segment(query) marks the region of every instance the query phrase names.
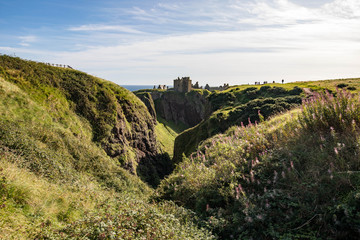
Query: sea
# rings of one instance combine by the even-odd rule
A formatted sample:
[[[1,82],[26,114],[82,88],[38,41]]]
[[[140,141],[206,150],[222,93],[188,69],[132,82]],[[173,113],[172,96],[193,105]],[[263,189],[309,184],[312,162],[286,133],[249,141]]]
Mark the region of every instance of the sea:
[[[135,91],[143,89],[153,89],[154,85],[120,85],[120,86],[125,88],[132,92]]]
[[[134,91],[145,89],[153,89],[154,87],[154,85],[120,85],[120,86],[125,88],[133,92]],[[157,84],[156,87],[158,86]],[[173,86],[168,86],[171,87]]]

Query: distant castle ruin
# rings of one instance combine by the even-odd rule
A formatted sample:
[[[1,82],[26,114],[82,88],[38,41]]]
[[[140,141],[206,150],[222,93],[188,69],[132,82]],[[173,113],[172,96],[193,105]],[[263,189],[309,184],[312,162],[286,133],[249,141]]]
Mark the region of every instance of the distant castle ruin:
[[[185,92],[183,93],[190,92],[192,88],[192,83],[191,85],[192,79],[191,81],[190,77],[182,77],[181,80],[178,76],[178,78],[174,80],[174,90],[180,92]]]

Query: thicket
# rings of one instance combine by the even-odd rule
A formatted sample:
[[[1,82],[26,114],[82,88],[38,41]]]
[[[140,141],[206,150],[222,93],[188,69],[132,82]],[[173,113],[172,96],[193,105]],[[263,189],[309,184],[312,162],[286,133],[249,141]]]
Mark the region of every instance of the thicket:
[[[221,239],[358,239],[360,224],[360,182],[359,113],[360,105],[358,97],[344,92],[337,92],[336,98],[328,94],[321,94],[303,103],[303,108],[277,117],[257,125],[240,126],[232,127],[224,134],[217,135],[203,142],[193,154],[179,163],[174,173],[161,183],[158,192],[159,199],[168,199],[195,211],[200,218],[199,224],[211,229]]]

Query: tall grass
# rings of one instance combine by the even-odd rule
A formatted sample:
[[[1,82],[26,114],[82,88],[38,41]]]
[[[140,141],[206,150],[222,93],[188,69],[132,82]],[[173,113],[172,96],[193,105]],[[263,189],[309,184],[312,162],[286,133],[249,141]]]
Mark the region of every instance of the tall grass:
[[[353,94],[345,90],[337,90],[336,97],[328,92],[324,94],[315,93],[313,97],[304,101],[302,114],[300,118],[300,122],[305,129],[306,127],[310,131],[323,131],[328,132],[333,130],[337,132],[350,132],[354,130],[358,130],[358,126],[360,125],[360,107],[359,96]]]
[[[304,102],[302,108],[276,117],[257,125],[232,127],[223,134],[217,135],[203,142],[195,153],[178,165],[174,173],[162,182],[158,191],[159,198],[172,200],[195,211],[201,219],[200,223],[206,226],[224,239],[342,239],[359,239],[360,220],[358,198],[360,182],[359,112],[360,106],[358,98],[345,92],[338,92],[335,97],[325,93]]]

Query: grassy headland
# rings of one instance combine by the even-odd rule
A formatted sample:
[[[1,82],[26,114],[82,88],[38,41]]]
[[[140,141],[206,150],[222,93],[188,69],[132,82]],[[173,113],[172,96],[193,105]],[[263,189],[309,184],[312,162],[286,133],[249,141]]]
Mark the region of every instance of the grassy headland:
[[[208,232],[200,230],[190,221],[191,213],[170,203],[153,204],[147,200],[153,190],[137,177],[123,168],[134,169],[139,159],[152,150],[156,153],[160,147],[155,138],[154,121],[143,103],[132,93],[116,85],[75,70],[59,68],[7,56],[0,56],[0,239],[109,239],[115,236],[122,239],[142,239],[156,236],[160,239],[201,239],[212,238]]]

